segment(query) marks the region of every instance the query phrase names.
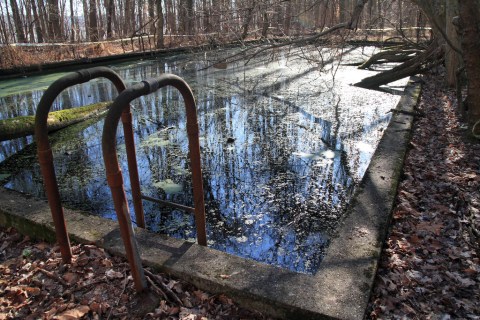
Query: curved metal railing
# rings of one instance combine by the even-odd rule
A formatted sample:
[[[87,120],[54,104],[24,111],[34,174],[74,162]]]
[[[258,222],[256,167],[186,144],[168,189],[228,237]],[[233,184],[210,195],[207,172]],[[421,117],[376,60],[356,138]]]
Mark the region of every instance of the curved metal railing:
[[[121,235],[124,242],[127,255],[137,291],[141,291],[146,288],[146,282],[141,263],[140,256],[136,243],[125,192],[123,185],[123,178],[117,157],[116,142],[116,133],[119,120],[123,111],[128,108],[131,101],[144,95],[150,94],[165,86],[172,86],[179,90],[183,97],[186,106],[187,124],[187,130],[189,142],[190,165],[192,172],[192,179],[194,202],[195,209],[183,206],[184,210],[194,212],[197,234],[197,240],[200,245],[207,246],[206,229],[202,174],[201,170],[198,125],[195,102],[192,91],[186,82],[180,77],[170,74],[164,74],[157,78],[143,81],[123,91],[114,101],[105,119],[102,138],[102,149],[106,170],[107,180],[111,190],[116,212],[120,226]],[[170,203],[160,200],[143,197],[147,200],[161,202],[168,205],[179,207],[180,205]]]

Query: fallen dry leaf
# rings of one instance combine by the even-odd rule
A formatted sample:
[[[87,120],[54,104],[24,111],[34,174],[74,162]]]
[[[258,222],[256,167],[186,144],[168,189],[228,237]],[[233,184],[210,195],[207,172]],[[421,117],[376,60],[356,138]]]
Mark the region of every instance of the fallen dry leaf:
[[[61,320],[75,320],[79,319],[84,316],[84,315],[90,311],[90,307],[83,305],[78,306],[78,307],[71,309],[65,311],[59,315],[55,316],[54,319]]]

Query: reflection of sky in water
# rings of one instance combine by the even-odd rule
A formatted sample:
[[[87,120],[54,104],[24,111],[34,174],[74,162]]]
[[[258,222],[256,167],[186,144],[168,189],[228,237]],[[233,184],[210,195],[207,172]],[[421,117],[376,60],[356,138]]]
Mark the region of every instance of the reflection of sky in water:
[[[399,97],[349,86],[371,72],[329,63],[338,52],[292,49],[289,56],[284,52],[253,59],[245,66],[241,63],[230,64],[227,70],[199,70],[221,53],[216,52],[194,55],[185,55],[112,66],[129,84],[170,71],[184,77],[191,86],[197,99],[208,228],[209,245],[227,252],[304,272],[315,272],[355,185],[362,177],[389,118],[387,113],[398,101]],[[134,129],[142,190],[144,194],[192,206],[191,184],[187,158],[188,146],[183,103],[175,89],[167,88],[133,101]],[[115,217],[109,189],[106,185],[100,141],[103,121],[88,121],[51,135],[57,173],[63,199],[73,206],[111,218]],[[150,229],[186,239],[195,239],[195,230],[192,217],[180,211],[162,208],[152,202],[144,202],[147,223]],[[35,158],[28,149],[11,158],[0,169],[0,173],[13,173],[6,186],[43,197],[40,173]],[[56,102],[53,109],[83,105],[114,98],[117,94],[106,80],[98,80],[66,90]],[[34,107],[41,96],[41,90],[0,97],[2,101],[1,118],[34,113]],[[22,148],[29,139],[15,139],[1,144],[0,161]],[[119,128],[118,147],[127,192],[130,192],[126,163],[125,149]],[[350,61],[358,58],[360,51],[349,52]]]

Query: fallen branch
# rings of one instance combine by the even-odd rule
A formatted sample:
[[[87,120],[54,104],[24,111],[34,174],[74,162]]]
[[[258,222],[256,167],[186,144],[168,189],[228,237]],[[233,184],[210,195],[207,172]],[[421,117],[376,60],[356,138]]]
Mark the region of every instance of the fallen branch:
[[[427,71],[443,62],[443,48],[437,41],[433,41],[430,45],[424,52],[391,69],[363,79],[359,82],[354,84],[356,86],[369,89],[375,89],[381,86],[403,78],[426,72]]]
[[[147,281],[150,285],[152,290],[158,295],[162,297],[166,300],[170,302],[169,298],[168,297],[165,292],[163,292],[149,276],[146,276],[146,279]]]
[[[169,301],[173,300],[173,302],[183,307],[183,303],[180,299],[169,287],[164,284],[161,277],[154,274],[148,270],[144,269],[145,274],[149,277],[154,280],[156,284],[158,284],[160,291],[165,294],[166,299]]]
[[[37,272],[41,272],[42,273],[48,277],[58,282],[64,286],[68,287],[69,286],[65,280],[64,280],[59,276],[54,273],[39,267],[37,268],[36,268],[33,274]]]

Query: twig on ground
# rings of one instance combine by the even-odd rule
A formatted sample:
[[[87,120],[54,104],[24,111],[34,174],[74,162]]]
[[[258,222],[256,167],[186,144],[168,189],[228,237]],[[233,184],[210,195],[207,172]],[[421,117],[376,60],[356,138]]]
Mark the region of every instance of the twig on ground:
[[[157,285],[161,287],[162,292],[165,292],[167,296],[167,300],[174,300],[172,301],[183,307],[183,303],[180,299],[169,287],[164,284],[161,277],[154,274],[148,270],[144,269],[144,270],[146,274],[147,275],[154,280]]]

